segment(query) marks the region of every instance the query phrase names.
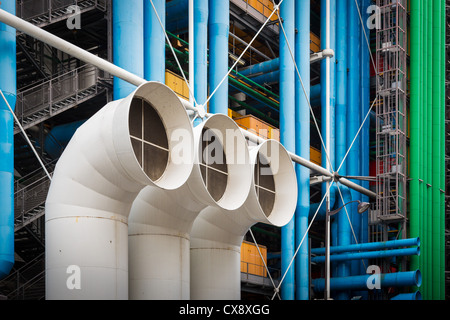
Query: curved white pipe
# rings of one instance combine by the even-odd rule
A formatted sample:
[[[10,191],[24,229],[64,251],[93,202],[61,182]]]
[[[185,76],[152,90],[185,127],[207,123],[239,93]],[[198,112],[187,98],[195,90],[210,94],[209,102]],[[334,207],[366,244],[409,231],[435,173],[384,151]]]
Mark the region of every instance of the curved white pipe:
[[[203,210],[196,219],[192,227],[190,256],[191,262],[191,299],[235,300],[240,298],[240,250],[243,239],[249,228],[256,223],[260,222],[280,227],[286,225],[292,218],[295,211],[297,198],[297,185],[294,167],[288,153],[281,144],[273,140],[268,140],[250,150],[250,159],[252,163],[254,175],[249,195],[243,206],[237,210],[227,211],[219,208],[209,207]],[[264,158],[270,161],[270,170],[266,167],[261,168],[257,162],[258,157],[262,162]]]
[[[189,256],[191,227],[199,212],[207,206],[216,207],[227,210],[234,210],[242,206],[250,191],[252,174],[247,143],[239,128],[233,120],[223,114],[215,114],[194,128],[195,165],[190,177],[185,184],[176,190],[168,191],[153,187],[147,187],[142,190],[134,202],[129,216],[129,267],[130,299],[190,299],[190,269]],[[210,154],[216,159],[219,164],[207,169],[208,174],[205,181],[204,156]],[[207,128],[211,129],[219,140],[212,139],[208,149],[203,148],[210,137]],[[223,146],[224,161],[220,165],[221,146]],[[227,176],[217,172],[217,170],[227,171]],[[217,174],[218,179],[213,178]]]
[[[146,82],[126,98],[109,103],[87,121],[77,130],[57,164],[46,201],[46,299],[128,299],[128,231],[127,220],[132,203],[142,188],[147,185],[168,189],[176,189],[188,179],[193,167],[193,131],[186,111],[174,92],[166,86],[157,82]],[[181,131],[184,135],[183,148],[187,156],[184,162],[176,161],[171,154],[181,143],[172,137]]]

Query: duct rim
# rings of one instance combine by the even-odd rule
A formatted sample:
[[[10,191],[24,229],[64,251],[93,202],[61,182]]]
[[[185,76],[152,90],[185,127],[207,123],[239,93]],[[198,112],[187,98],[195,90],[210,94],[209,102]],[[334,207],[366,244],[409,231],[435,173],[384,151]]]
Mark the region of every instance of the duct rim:
[[[141,85],[131,94],[121,102],[120,111],[115,113],[113,129],[114,141],[117,157],[130,176],[145,185],[154,185],[166,190],[173,190],[178,188],[186,182],[192,171],[194,162],[193,129],[186,110],[177,95],[169,87],[159,82],[151,81]],[[165,150],[167,154],[159,161],[157,171],[149,173],[143,165],[143,159],[135,149],[138,140],[143,145],[150,145],[143,142],[150,137],[141,136],[141,141],[135,138],[136,131],[133,127],[136,119],[133,119],[137,101],[142,101],[142,135],[151,135],[153,149]],[[151,116],[146,116],[146,112]],[[142,153],[146,150],[141,149]]]
[[[263,207],[260,196],[258,195],[256,183],[252,191],[260,211],[263,215],[268,223],[275,226],[281,227],[287,224],[291,220],[296,208],[297,200],[297,183],[295,169],[291,159],[286,149],[276,140],[266,140],[255,148],[251,153],[252,160],[254,166],[253,175],[258,171],[257,165],[261,157],[270,161],[269,167],[270,169],[270,174],[273,179],[274,191],[273,205],[269,213]],[[247,211],[251,213],[255,210],[249,206],[246,202]]]
[[[250,191],[252,180],[252,166],[250,162],[249,152],[246,140],[237,124],[232,119],[225,115],[221,114],[213,114],[200,124],[194,129],[196,142],[196,170],[203,186],[203,191],[200,197],[203,202],[226,210],[235,210],[243,205]],[[214,166],[209,163],[209,168],[213,167],[215,171],[226,172],[226,187],[215,194],[211,193],[203,177],[205,172],[202,168],[205,164],[203,151],[205,144],[203,140],[213,136],[216,137],[209,146],[214,142],[216,147],[222,147],[224,163],[218,163]],[[219,159],[216,152],[212,157]],[[213,150],[213,147],[207,151]]]

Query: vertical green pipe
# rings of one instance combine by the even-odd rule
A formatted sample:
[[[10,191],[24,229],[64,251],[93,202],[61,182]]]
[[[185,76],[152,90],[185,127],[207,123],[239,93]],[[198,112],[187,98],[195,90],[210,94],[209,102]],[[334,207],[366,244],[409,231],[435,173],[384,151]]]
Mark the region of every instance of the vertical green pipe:
[[[441,22],[440,11],[440,0],[431,0],[432,10],[432,46],[433,50],[432,55],[432,132],[432,184],[432,263],[432,299],[437,301],[440,297],[440,287],[441,283],[440,274],[440,214],[440,161],[441,154],[440,149],[440,103],[441,103],[439,78],[440,69],[441,35],[440,26]]]
[[[433,265],[433,260],[432,219],[432,212],[433,208],[432,203],[432,155],[433,151],[432,138],[432,101],[433,103],[432,94],[432,68],[433,50],[434,50],[432,41],[433,13],[433,5],[432,1],[426,1],[428,7],[427,14],[427,46],[428,50],[427,57],[427,136],[427,144],[428,148],[427,157],[427,175],[426,181],[428,185],[427,188],[427,250],[428,253],[427,258],[427,275],[428,299],[432,299],[433,293],[432,275]]]
[[[446,79],[446,23],[447,25],[446,16],[446,0],[441,0],[440,5],[441,25],[440,23],[441,33],[441,48],[440,46],[441,54],[440,79],[441,93],[441,106],[440,110],[441,114],[440,128],[441,140],[441,155],[440,157],[441,161],[440,165],[441,169],[440,192],[440,202],[441,206],[440,211],[441,228],[440,232],[441,240],[440,239],[441,247],[440,273],[441,275],[441,292],[440,299],[445,300],[445,172],[446,168],[445,161],[445,135],[446,137],[445,128],[446,90],[445,83]]]
[[[421,95],[420,88],[420,75],[421,71],[420,64],[421,59],[420,50],[420,37],[421,33],[420,22],[420,0],[412,0],[411,4],[411,53],[410,59],[411,73],[410,102],[410,179],[410,212],[409,216],[410,222],[410,237],[416,238],[421,236],[420,231],[419,208],[420,204],[419,189],[419,162],[420,158],[419,143],[420,118],[419,113]],[[412,256],[410,263],[411,270],[419,269],[419,256]]]
[[[425,0],[423,8],[424,19],[423,26],[424,33],[423,35],[424,61],[423,70],[424,74],[423,79],[423,92],[424,96],[423,107],[423,118],[424,120],[422,129],[424,150],[423,167],[423,175],[424,187],[423,193],[424,197],[423,214],[423,220],[424,256],[423,264],[424,276],[423,284],[425,289],[425,297],[427,297],[428,289],[428,257],[429,253],[428,246],[429,239],[428,234],[428,185],[428,154],[429,150],[428,137],[428,92],[427,88],[428,78],[428,38],[428,5]]]
[[[425,187],[424,178],[424,161],[425,157],[424,134],[424,103],[425,99],[424,94],[424,82],[425,72],[424,74],[425,58],[424,54],[425,52],[424,40],[423,42],[425,32],[424,31],[425,19],[424,10],[425,6],[423,1],[419,0],[419,8],[420,32],[419,36],[420,66],[420,73],[419,77],[420,85],[419,118],[419,129],[418,133],[420,158],[419,159],[419,176],[421,180],[419,182],[420,202],[419,213],[418,212],[420,227],[420,235],[421,239],[424,239],[424,229],[425,225],[424,220]],[[424,255],[422,254],[419,259],[421,272],[424,274]],[[423,287],[422,291],[425,291],[424,286]]]

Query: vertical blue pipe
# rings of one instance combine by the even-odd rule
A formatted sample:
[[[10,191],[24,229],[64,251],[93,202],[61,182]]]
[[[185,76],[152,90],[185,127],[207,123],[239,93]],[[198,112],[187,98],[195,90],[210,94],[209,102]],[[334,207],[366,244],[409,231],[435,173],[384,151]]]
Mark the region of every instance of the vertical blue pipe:
[[[283,26],[286,32],[286,38],[280,30],[280,50],[280,127],[280,141],[288,151],[295,152],[295,71],[294,64],[287,44],[287,40],[292,50],[294,50],[295,36],[295,4],[294,0],[285,0],[281,3],[280,10]],[[295,217],[289,223],[281,229],[281,251],[282,253],[281,266],[282,275],[286,274],[281,286],[281,295],[283,300],[295,300],[295,268],[294,263],[288,270],[288,267],[292,260],[295,252]]]
[[[195,82],[194,95],[197,103],[201,105],[204,104],[207,99],[208,90],[207,83],[208,68],[207,67],[207,46],[208,36],[207,32],[208,22],[208,0],[196,0],[194,3],[194,15],[195,51],[194,64]]]
[[[158,81],[165,84],[165,37],[163,28],[161,26],[153,8],[149,0],[144,0],[144,79],[151,81]],[[166,0],[152,0],[160,19],[165,27],[166,13]]]
[[[131,0],[127,1],[119,0],[112,0],[113,10],[113,63],[118,66],[140,77],[144,78],[143,37],[144,13],[143,15],[144,3],[142,0]],[[130,94],[137,87],[121,79],[114,77],[114,89],[113,94],[115,100],[123,98]]]
[[[360,105],[361,101],[361,73],[360,46],[361,42],[360,37],[360,22],[355,0],[348,0],[348,67],[349,71],[348,78],[348,101],[347,134],[347,148],[349,148],[357,133],[361,123],[360,115],[361,109]],[[359,134],[349,153],[346,162],[348,175],[357,176],[361,175],[360,170],[361,166],[360,161],[361,136]],[[360,234],[361,216],[357,213],[356,204],[351,204],[350,211],[352,225],[358,242],[360,244]],[[361,200],[361,196],[358,192],[351,190],[352,200]],[[351,267],[352,273],[359,269],[360,261],[354,261]],[[352,234],[352,243],[355,243]],[[360,184],[359,180],[354,182]]]
[[[310,0],[297,1],[295,8],[295,24],[296,28],[295,43],[295,55],[296,63],[299,69],[305,91],[303,89],[302,85],[298,76],[295,77],[295,129],[296,136],[295,143],[296,153],[300,156],[306,159],[310,160],[310,112],[308,102],[304,93],[310,100],[310,5]],[[310,170],[303,166],[297,164],[296,167],[297,178],[299,194],[295,216],[296,249],[307,231],[309,223],[310,189]],[[298,300],[309,300],[309,244],[308,237],[306,236],[296,258],[296,296]]]
[[[14,264],[14,177],[14,156],[13,117],[2,97],[0,97],[0,280],[8,275]],[[0,88],[9,104],[14,110],[16,102],[16,30],[0,22],[0,68],[1,72],[0,81]],[[1,0],[0,8],[12,14],[15,14],[15,0]]]
[[[346,126],[347,116],[347,0],[336,0],[336,71],[336,122],[335,126],[336,138],[336,166],[339,167],[346,154],[347,148]],[[337,245],[351,245],[351,230],[345,207],[338,213],[334,223],[337,223]],[[352,200],[350,191],[346,186],[340,185],[339,188],[341,192],[337,194],[337,207],[341,207]],[[336,263],[336,277],[345,277],[350,276],[350,261]],[[346,291],[336,294],[336,299],[341,300],[347,300],[349,297],[349,293]],[[342,166],[338,174],[346,175],[346,167]],[[341,193],[344,200],[341,199]]]
[[[361,59],[362,77],[361,84],[362,88],[361,101],[361,121],[363,121],[370,107],[370,52],[367,44],[366,37],[370,40],[370,31],[365,22],[363,26],[366,36],[362,32],[361,37]],[[369,176],[370,139],[370,118],[369,116],[361,132],[361,145],[362,163],[361,174],[364,176]],[[366,244],[369,240],[368,235],[368,211],[361,214],[361,242]],[[367,21],[369,14],[367,13],[367,9],[371,4],[371,0],[362,0],[361,10],[363,21]],[[363,264],[360,264],[360,274],[364,274],[366,272]],[[369,181],[365,181],[361,184],[367,189],[369,189]],[[362,194],[362,202],[369,202],[369,198]],[[367,260],[365,260],[365,265],[368,265]]]
[[[216,88],[228,72],[228,54],[229,20],[229,1],[225,1],[209,0],[209,18],[208,22],[209,36],[209,85],[211,92]],[[210,100],[209,105],[209,111],[212,113],[228,114],[228,76]]]

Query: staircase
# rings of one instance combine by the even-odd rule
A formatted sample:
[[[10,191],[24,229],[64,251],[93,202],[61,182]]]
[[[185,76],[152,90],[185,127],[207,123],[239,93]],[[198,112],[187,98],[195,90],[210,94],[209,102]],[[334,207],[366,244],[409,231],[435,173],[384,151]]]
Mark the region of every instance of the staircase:
[[[86,65],[46,81],[26,90],[18,92],[15,112],[23,128],[27,129],[80,104],[96,96],[104,91],[107,85],[102,79],[104,72],[93,66]],[[20,128],[15,123],[14,134],[20,133]]]
[[[53,23],[64,20],[73,14],[68,8],[75,3],[78,7],[80,13],[83,13],[93,9],[98,9],[102,11],[106,11],[106,0],[80,0],[76,1],[70,0],[23,0],[21,1],[17,1],[17,10],[16,15],[21,18],[41,28]]]
[[[0,294],[4,296],[9,300],[43,300],[45,297],[45,258],[44,253],[42,253],[21,268],[13,272],[7,277],[0,282]]]

